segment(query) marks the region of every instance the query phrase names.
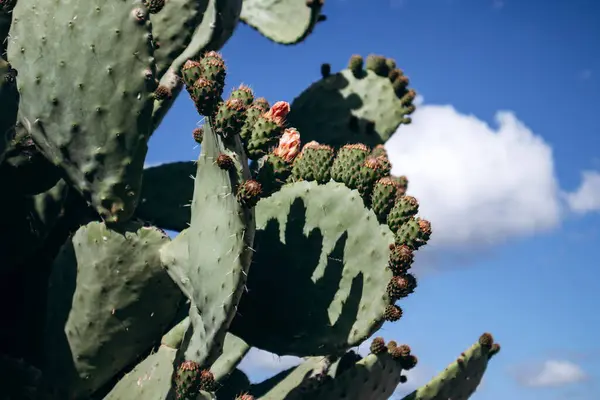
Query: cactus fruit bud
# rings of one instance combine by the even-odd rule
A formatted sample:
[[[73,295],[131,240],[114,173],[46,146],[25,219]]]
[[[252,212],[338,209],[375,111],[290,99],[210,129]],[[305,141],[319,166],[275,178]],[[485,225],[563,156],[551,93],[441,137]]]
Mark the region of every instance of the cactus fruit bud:
[[[245,181],[239,188],[237,194],[237,198],[240,203],[245,207],[250,208],[254,207],[260,199],[262,192],[262,186],[258,181],[250,179]]]
[[[222,93],[225,82],[226,74],[226,66],[221,55],[215,51],[208,51],[200,61],[201,69],[202,67],[202,77],[209,80],[214,81],[217,83]]]
[[[211,115],[216,107],[222,91],[215,81],[202,78],[195,81],[191,90],[193,100],[199,113],[206,116]]]
[[[214,118],[215,132],[221,135],[225,138],[231,137],[240,131],[245,121],[245,114],[247,107],[242,99],[236,98],[230,98],[220,104]]]
[[[404,357],[400,360],[402,368],[407,371],[413,369],[418,363],[418,359],[414,354],[413,356],[412,354],[405,357]]]
[[[299,153],[301,144],[300,139],[300,133],[294,128],[287,128],[280,139],[278,147],[274,149],[273,154],[281,158],[287,162],[291,164]]]
[[[321,74],[322,78],[326,78],[330,76],[331,74],[331,65],[327,63],[323,63],[321,66]]]
[[[213,392],[216,388],[216,384],[214,376],[209,370],[202,370],[200,373],[200,378],[199,389],[202,391]]]
[[[245,104],[246,108],[250,107],[253,103],[254,99],[254,95],[252,89],[245,85],[240,85],[239,87],[233,90],[229,98],[232,99],[239,99]]]
[[[391,278],[387,288],[387,294],[391,299],[396,300],[406,297],[410,294],[413,293],[417,286],[417,282],[415,277],[411,274],[403,274],[405,275],[395,276]]]
[[[149,13],[154,14],[160,12],[163,8],[165,4],[165,0],[144,0],[143,3],[148,9]]]
[[[401,308],[399,306],[395,305],[388,305],[385,310],[384,315],[384,319],[387,321],[394,322],[399,320],[402,316],[403,312]],[[389,345],[388,343],[388,347],[389,349]]]
[[[386,58],[384,56],[371,54],[367,57],[366,64],[366,69],[370,70],[379,76],[386,77],[389,73],[389,68],[386,62]]]
[[[171,89],[163,85],[159,85],[155,91],[154,94],[154,98],[158,100],[168,99],[172,98],[172,93]]]
[[[376,146],[372,149],[371,156],[376,157],[385,156],[383,157],[388,158],[388,155],[387,150],[386,150],[384,145],[380,144]]]
[[[244,393],[239,395],[234,399],[237,400],[255,400],[255,397],[248,393]]]
[[[283,101],[279,101],[274,104],[264,115],[266,119],[274,122],[279,125],[283,125],[285,119],[290,111],[290,106],[288,102]]]
[[[314,140],[304,145],[300,154],[295,160],[292,172],[293,181],[315,181],[322,184],[328,182],[331,177],[330,171],[334,158],[334,152],[333,148],[327,145],[320,144]]]
[[[418,213],[419,208],[419,204],[416,198],[409,196],[399,196],[396,200],[394,205],[390,211],[388,215],[387,221],[388,225],[392,232],[397,232],[403,224],[409,220],[412,217]]]
[[[349,60],[348,67],[348,68],[356,78],[357,77],[361,74],[362,70],[363,72],[363,67],[364,63],[363,58],[359,55],[352,55]]]
[[[234,163],[231,157],[226,154],[222,153],[217,158],[216,163],[219,167],[220,168],[224,170],[230,170],[234,167]]]
[[[200,127],[198,127],[194,129],[192,133],[193,137],[194,140],[199,144],[201,144],[203,139],[203,135],[204,133],[202,128]]]
[[[479,343],[482,347],[491,348],[494,343],[494,341],[493,336],[489,333],[485,333],[481,335],[479,339]]]
[[[175,390],[177,399],[182,400],[194,397],[200,390],[201,379],[200,372],[200,368],[199,364],[193,361],[183,361],[180,365],[174,377]]]
[[[397,65],[395,60],[392,58],[386,58],[385,62],[386,62],[387,67],[391,70],[395,69]]]
[[[381,337],[377,337],[375,338],[374,338],[370,346],[370,352],[373,354],[379,354],[387,350],[384,339]]]
[[[191,95],[191,88],[194,84],[201,76],[201,64],[197,61],[188,59],[182,66],[182,74],[183,80],[185,84],[188,88],[188,93],[189,91]]]
[[[387,347],[388,351],[390,351],[398,346],[397,342],[393,340],[392,340],[390,341],[389,341],[386,347]]]
[[[263,109],[264,111],[262,112],[265,112],[269,110],[270,109],[270,105],[268,101],[263,97],[260,97],[255,100],[253,104],[254,105]]]
[[[403,384],[407,382],[407,377],[405,375],[401,375],[399,379],[399,381],[402,385]]]
[[[393,180],[398,184],[399,190],[399,196],[403,196],[406,193],[408,185],[408,180],[406,176],[402,175],[403,176],[396,177],[392,177]]]
[[[414,259],[414,254],[412,249],[408,246],[403,244],[399,245],[395,244],[390,244],[390,250],[389,267],[395,275],[400,275],[406,273],[407,270],[410,269],[412,263]]]
[[[488,359],[490,359],[494,356],[499,352],[501,348],[500,344],[496,343],[494,343],[491,348],[488,355]]]

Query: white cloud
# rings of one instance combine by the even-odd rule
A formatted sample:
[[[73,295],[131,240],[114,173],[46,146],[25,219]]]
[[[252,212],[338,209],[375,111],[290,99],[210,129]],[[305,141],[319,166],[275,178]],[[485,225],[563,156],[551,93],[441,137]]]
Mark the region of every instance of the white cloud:
[[[519,374],[518,379],[522,385],[533,387],[555,387],[562,386],[583,381],[587,378],[587,375],[580,366],[569,361],[559,360],[547,360],[542,365],[526,374]]]
[[[558,184],[555,175],[553,157],[551,147],[535,134],[511,112],[501,111],[496,114],[497,129],[473,116],[462,114],[451,106],[431,105],[424,104],[414,113],[412,124],[400,127],[396,134],[386,144],[396,175],[407,175],[409,179],[409,193],[420,200],[420,215],[432,222],[433,233],[431,244],[444,245],[494,243],[513,236],[521,236],[553,228],[561,221]]]
[[[266,373],[269,373],[273,375],[301,363],[303,359],[292,356],[278,356],[272,353],[260,349],[252,348],[243,359],[238,367],[249,375],[257,374],[262,375]]]
[[[600,211],[600,172],[594,171],[584,171],[582,174],[582,181],[579,187],[575,192],[567,194],[567,201],[571,210],[577,213],[581,213],[581,214],[593,211]]]

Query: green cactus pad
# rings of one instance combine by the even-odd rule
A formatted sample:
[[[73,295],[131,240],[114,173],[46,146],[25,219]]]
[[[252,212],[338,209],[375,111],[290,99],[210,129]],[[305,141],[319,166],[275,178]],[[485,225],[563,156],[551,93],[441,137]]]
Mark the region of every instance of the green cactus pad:
[[[363,143],[372,146],[386,142],[401,124],[410,122],[408,115],[414,111],[411,96],[395,92],[392,80],[386,76],[381,76],[369,69],[361,69],[356,75],[349,69],[345,69],[338,73],[333,74],[314,83],[293,101],[288,119],[289,123],[300,131],[304,142],[315,140],[321,143],[339,147],[349,143]]]
[[[4,158],[4,154],[8,144],[14,135],[14,131],[19,103],[19,94],[17,90],[16,79],[17,73],[7,61],[0,57],[0,108],[2,111],[0,114],[0,163]]]
[[[104,384],[118,372],[151,346],[173,319],[182,295],[164,270],[159,257],[159,248],[169,241],[168,236],[157,229],[130,222],[118,231],[108,229],[103,223],[93,222],[80,228],[61,250],[54,263],[48,291],[45,367],[44,372],[49,379],[65,392],[64,398],[87,396]]]
[[[96,0],[82,2],[73,0],[55,1],[32,0],[17,3],[10,34],[21,39],[8,45],[8,58],[21,75],[18,85],[22,100],[18,118],[25,126],[44,155],[55,164],[59,164],[75,187],[87,198],[107,222],[126,221],[133,214],[139,196],[144,159],[147,151],[146,141],[150,134],[153,93],[156,85],[151,32],[147,9],[139,3]],[[79,49],[88,56],[73,57],[73,48]]]
[[[342,372],[336,375],[335,379],[328,380],[318,387],[315,391],[311,393],[310,398],[317,400],[361,400],[365,399],[374,400],[388,400],[397,387],[401,380],[401,374],[402,368],[399,361],[393,359],[387,351],[376,355],[370,354],[355,364],[347,368]]]
[[[466,400],[475,392],[487,368],[488,362],[493,352],[494,347],[477,342],[464,352],[461,355],[457,360],[452,363],[442,372],[435,377],[427,384],[403,398],[402,400],[443,400],[447,399]]]
[[[240,302],[239,312],[231,326],[231,331],[253,346],[282,355],[286,354],[301,356],[324,354],[335,354],[360,343],[382,326],[386,306],[391,303],[385,291],[392,274],[388,268],[389,247],[394,241],[393,235],[385,225],[380,225],[372,210],[366,209],[359,194],[336,182],[319,185],[315,182],[298,182],[286,185],[279,191],[257,204],[257,230],[253,263],[247,284],[249,289]]]
[[[185,332],[188,328],[190,323],[189,318],[186,318],[171,329],[168,333],[163,336],[160,347],[141,362],[131,371],[121,378],[120,380],[104,398],[104,400],[129,400],[133,399],[156,400],[169,400],[169,394],[171,390],[172,378],[174,370],[174,366],[177,356],[177,352],[183,340]]]
[[[256,29],[264,36],[275,42],[288,45],[295,44],[304,40],[312,31],[319,18],[323,0],[311,0],[312,5],[310,7],[306,1],[292,0],[245,0],[243,3],[241,18],[243,22]]]
[[[193,195],[193,180],[197,167],[195,162],[172,162],[144,169],[144,177],[139,204],[134,216],[167,230],[181,231],[189,227],[190,215],[190,206]]]
[[[234,371],[237,366],[248,352],[250,348],[246,342],[231,333],[227,333],[225,338],[221,356],[211,365],[211,371],[214,375],[216,381],[219,382],[223,380]]]
[[[329,366],[325,357],[308,357],[300,364],[283,371],[272,377],[264,381],[257,384],[253,384],[250,389],[250,393],[258,399],[265,400],[298,399],[302,388],[305,386],[307,380],[314,376],[315,373],[322,372],[324,367]]]
[[[204,125],[204,136],[198,161],[192,205],[191,226],[186,231],[189,258],[185,265],[177,261],[183,256],[178,252],[169,251],[169,247],[181,245],[179,236],[162,251],[163,260],[169,268],[169,273],[191,300],[190,315],[193,328],[193,333],[186,351],[186,360],[191,360],[203,365],[209,365],[217,359],[220,354],[228,327],[235,313],[238,301],[242,294],[252,254],[250,247],[254,236],[254,220],[253,211],[241,205],[236,198],[236,193],[243,180],[249,177],[247,162],[241,149],[241,143],[238,136],[226,141],[214,132],[210,122]],[[222,170],[216,163],[219,154],[226,154],[236,163],[233,171]]]

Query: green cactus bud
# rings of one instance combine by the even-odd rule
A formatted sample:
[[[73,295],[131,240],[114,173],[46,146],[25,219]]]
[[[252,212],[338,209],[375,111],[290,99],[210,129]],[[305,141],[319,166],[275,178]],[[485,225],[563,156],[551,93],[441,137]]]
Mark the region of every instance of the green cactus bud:
[[[212,114],[218,105],[222,90],[214,80],[208,80],[204,78],[201,78],[195,81],[192,88],[192,98],[194,101],[198,112],[202,115],[208,116]]]
[[[202,66],[198,61],[192,60],[187,60],[182,67],[182,74],[183,80],[186,86],[191,89],[196,81],[201,78]]]
[[[214,81],[218,84],[221,89],[224,87],[226,75],[226,68],[225,64],[221,55],[215,51],[210,51],[204,55],[200,61],[201,69],[203,78]]]
[[[262,186],[258,181],[250,179],[245,181],[238,189],[237,198],[241,205],[247,208],[251,208],[255,206],[260,199],[262,192]]]
[[[255,397],[248,393],[243,393],[236,397],[235,400],[255,400]]]
[[[411,248],[405,245],[392,244],[390,247],[390,252],[389,267],[395,275],[400,275],[406,273],[407,270],[410,269],[412,263],[414,259],[414,254]]]
[[[501,348],[500,344],[496,343],[494,343],[491,348],[488,355],[488,360],[492,358],[494,356],[499,352]]]
[[[349,144],[342,147],[338,152],[331,169],[331,178],[338,182],[342,182],[352,189],[356,188],[357,178],[361,165],[370,153],[370,150],[366,145],[358,143],[360,144]]]
[[[387,350],[384,339],[381,337],[378,337],[374,338],[370,346],[370,352],[373,354],[379,354],[384,352]]]
[[[212,392],[216,390],[216,384],[214,376],[209,370],[202,370],[200,373],[200,378],[199,387],[201,391]]]
[[[387,77],[389,73],[390,68],[388,66],[386,62],[386,58],[384,56],[371,54],[367,57],[366,64],[366,69],[370,70],[379,76],[383,77]]]
[[[348,68],[356,78],[357,77],[363,72],[363,68],[364,62],[362,56],[358,55],[352,55],[349,60],[348,64]]]
[[[285,119],[290,110],[289,103],[281,101],[276,103],[265,113],[258,118],[252,128],[252,134],[247,146],[247,151],[249,159],[257,159],[267,154],[271,148],[275,146],[284,132],[284,125]]]
[[[401,358],[400,362],[403,369],[408,371],[409,370],[413,369],[418,363],[418,359],[416,356],[411,354],[405,357]]]
[[[367,157],[359,170],[357,187],[366,204],[369,204],[371,200],[371,194],[377,181],[390,174],[391,169],[391,165],[385,157]]]
[[[371,197],[371,208],[375,213],[380,223],[387,223],[388,215],[394,206],[396,200],[401,192],[401,188],[397,181],[391,177],[387,176],[377,180],[374,186]]]
[[[371,156],[376,157],[384,156],[387,160],[388,159],[388,155],[387,150],[386,150],[384,145],[380,144],[376,146],[372,149]]]
[[[403,312],[401,308],[399,306],[395,305],[390,305],[386,307],[384,315],[384,319],[387,321],[394,322],[399,320],[402,316]],[[388,343],[388,350],[390,347],[390,343]]]
[[[256,178],[261,185],[263,190],[262,196],[266,197],[278,190],[286,181],[291,174],[292,168],[284,159],[274,154],[270,154],[259,161],[259,166]]]
[[[418,218],[411,217],[406,223],[402,224],[396,233],[396,244],[404,244],[415,250],[426,244],[432,234],[431,225],[429,221]]]
[[[398,347],[398,345],[396,341],[392,340],[391,341],[390,340],[386,346],[388,350],[388,352],[397,347]]]
[[[403,175],[398,177],[392,176],[393,180],[398,183],[399,191],[399,196],[403,196],[406,192],[408,187],[409,182],[406,176]]]
[[[246,112],[246,118],[243,126],[240,131],[240,135],[242,140],[247,149],[247,143],[251,140],[254,124],[258,121],[259,117],[268,111],[270,107],[264,98],[256,99]]]
[[[393,232],[397,232],[401,225],[405,223],[410,218],[417,214],[419,208],[419,204],[417,199],[411,196],[404,195],[397,198],[393,207],[389,212],[387,221],[388,225]]]
[[[306,144],[303,148],[301,153],[295,160],[292,171],[292,179],[295,181],[307,180],[305,181],[316,181],[319,183],[326,183],[331,179],[330,171],[334,158],[334,151],[331,146],[319,144],[315,140]]]
[[[330,76],[331,74],[331,65],[327,63],[323,63],[321,66],[321,74],[322,78],[326,78]]]
[[[395,60],[392,58],[386,58],[385,62],[390,71],[391,70],[395,69],[397,65]]]
[[[229,98],[232,99],[240,99],[248,109],[252,105],[254,100],[254,96],[253,92],[251,88],[245,85],[241,85],[234,90],[233,90]]]
[[[483,347],[490,349],[494,343],[494,341],[493,336],[489,333],[485,333],[481,335],[479,339],[479,344]]]
[[[214,119],[215,131],[216,133],[221,135],[225,138],[229,138],[239,132],[244,124],[246,107],[242,99],[236,98],[230,98],[221,103],[218,108]]]

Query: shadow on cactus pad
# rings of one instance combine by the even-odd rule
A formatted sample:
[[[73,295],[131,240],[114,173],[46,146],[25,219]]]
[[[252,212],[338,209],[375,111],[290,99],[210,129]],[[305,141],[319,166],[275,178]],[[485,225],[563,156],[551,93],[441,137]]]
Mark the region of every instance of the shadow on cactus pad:
[[[386,292],[386,286],[392,277],[392,272],[387,267],[390,244],[394,242],[393,233],[384,225],[380,225],[372,211],[367,209],[358,193],[337,182],[319,185],[315,182],[298,182],[285,188],[257,204],[257,231],[255,239],[255,253],[247,282],[248,292],[243,296],[230,330],[253,346],[282,355],[286,354],[300,356],[338,353],[359,344],[379,328],[383,322],[386,307],[392,303]]]

